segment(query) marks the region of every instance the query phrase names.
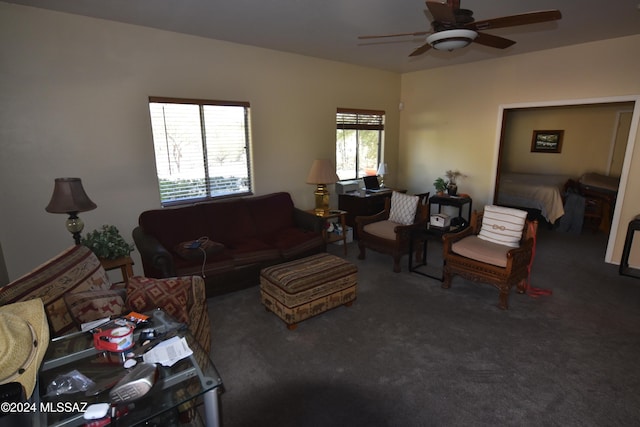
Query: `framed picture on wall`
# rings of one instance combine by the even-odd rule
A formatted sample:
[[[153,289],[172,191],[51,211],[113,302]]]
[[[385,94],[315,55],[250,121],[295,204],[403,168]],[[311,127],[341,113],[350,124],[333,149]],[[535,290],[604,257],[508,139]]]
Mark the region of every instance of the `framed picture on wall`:
[[[534,130],[533,133],[531,147],[531,152],[560,153],[561,151],[564,130]]]

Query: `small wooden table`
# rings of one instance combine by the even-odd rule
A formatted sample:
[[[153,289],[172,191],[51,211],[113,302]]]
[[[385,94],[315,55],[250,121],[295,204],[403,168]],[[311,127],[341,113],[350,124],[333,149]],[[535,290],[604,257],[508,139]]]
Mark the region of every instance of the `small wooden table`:
[[[333,218],[338,218],[340,222],[342,229],[342,233],[340,234],[328,233],[325,225],[322,231],[323,237],[326,243],[331,243],[339,241],[343,241],[342,242],[344,249],[344,255],[347,256],[347,226],[346,221],[347,211],[341,210],[333,210],[325,211],[324,214],[320,215],[313,209],[306,211],[322,218],[326,221]]]
[[[100,259],[101,264],[106,271],[112,270],[120,268],[122,275],[124,284],[128,284],[128,279],[134,275],[132,267],[134,263],[129,255],[115,259]]]

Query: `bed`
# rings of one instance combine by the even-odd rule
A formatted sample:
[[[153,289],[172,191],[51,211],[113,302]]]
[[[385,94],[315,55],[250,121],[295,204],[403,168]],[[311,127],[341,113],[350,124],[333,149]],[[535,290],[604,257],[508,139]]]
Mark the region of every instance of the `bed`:
[[[562,192],[563,186],[572,177],[567,175],[524,174],[518,173],[502,173],[499,182],[497,202],[500,205],[539,210],[541,214],[549,223],[553,224],[565,213],[563,205]]]

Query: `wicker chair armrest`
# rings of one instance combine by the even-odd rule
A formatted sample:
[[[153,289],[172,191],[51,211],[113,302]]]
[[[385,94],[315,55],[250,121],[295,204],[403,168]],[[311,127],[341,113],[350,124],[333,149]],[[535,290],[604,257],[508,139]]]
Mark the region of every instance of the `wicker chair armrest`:
[[[534,242],[534,238],[529,238],[524,241],[519,247],[511,249],[507,252],[507,256],[508,262],[512,260],[517,260],[523,254],[528,259],[530,258],[533,247]]]
[[[410,238],[412,232],[416,230],[426,229],[426,220],[421,220],[423,221],[418,221],[412,224],[406,225],[398,225],[394,227],[394,231],[396,235],[403,239],[406,238],[406,239]]]
[[[443,246],[443,250],[447,251],[451,251],[451,245],[456,242],[464,238],[475,234],[472,227],[468,227],[463,230],[453,233],[447,233],[442,236]]]
[[[355,217],[355,223],[359,234],[365,225],[381,221],[387,220],[389,217],[389,211],[385,210],[376,214],[368,216],[359,216]]]

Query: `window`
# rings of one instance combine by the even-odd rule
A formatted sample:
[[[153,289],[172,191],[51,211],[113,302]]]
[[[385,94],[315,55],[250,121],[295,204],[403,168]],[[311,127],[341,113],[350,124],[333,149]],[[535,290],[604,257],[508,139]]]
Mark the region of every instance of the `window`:
[[[341,180],[361,178],[366,175],[375,175],[379,164],[384,132],[384,111],[368,110],[344,109],[338,108],[336,119],[337,126],[336,147],[336,167],[338,176]]]
[[[249,194],[252,190],[249,159],[249,103],[241,102],[211,101],[149,97],[149,102],[156,166],[162,206],[193,202],[225,196]]]

